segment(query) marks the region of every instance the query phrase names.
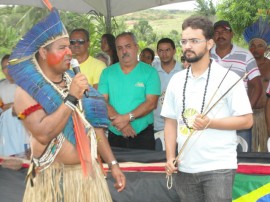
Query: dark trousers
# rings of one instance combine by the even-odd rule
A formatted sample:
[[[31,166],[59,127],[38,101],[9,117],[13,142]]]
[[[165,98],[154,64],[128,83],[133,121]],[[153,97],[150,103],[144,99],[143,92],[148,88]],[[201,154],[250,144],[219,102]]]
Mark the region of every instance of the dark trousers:
[[[235,174],[235,170],[227,169],[220,169],[222,170],[217,170],[195,173],[190,173],[178,172],[175,176],[174,181],[175,179],[175,188],[182,202],[188,202],[232,202],[232,190]]]
[[[148,126],[148,127],[142,131],[133,138],[131,137],[127,137],[119,136],[109,131],[108,135],[108,139],[111,146],[113,147],[130,148],[134,149],[138,149],[155,150],[155,140],[154,135],[153,124],[149,125]]]

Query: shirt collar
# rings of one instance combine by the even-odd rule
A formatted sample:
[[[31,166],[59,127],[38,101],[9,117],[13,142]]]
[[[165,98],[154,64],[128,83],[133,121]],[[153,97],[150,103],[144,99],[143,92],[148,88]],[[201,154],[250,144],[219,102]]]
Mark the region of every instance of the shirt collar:
[[[202,75],[198,76],[200,77],[195,77],[192,75],[191,66],[190,68],[188,77],[192,78],[193,79],[198,79],[202,78],[206,80],[208,75],[209,67],[209,65],[207,69]],[[214,59],[212,59],[211,69],[213,66],[213,62],[216,62],[212,60]]]
[[[176,71],[178,72],[179,71],[183,69],[182,67],[181,69],[181,65],[177,60],[175,64],[175,65],[171,72],[169,73]],[[156,68],[158,72],[165,72],[161,66],[161,64],[160,62]]]

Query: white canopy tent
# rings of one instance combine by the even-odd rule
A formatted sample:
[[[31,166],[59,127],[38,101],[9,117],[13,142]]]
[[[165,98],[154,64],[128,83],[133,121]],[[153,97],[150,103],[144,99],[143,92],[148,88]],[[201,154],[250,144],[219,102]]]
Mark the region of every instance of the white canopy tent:
[[[56,9],[80,13],[87,13],[91,11],[95,11],[102,14],[106,17],[107,31],[110,31],[111,27],[111,17],[117,16],[129,13],[146,9],[159,6],[175,3],[187,1],[192,1],[190,0],[49,0]],[[0,5],[25,5],[37,7],[46,7],[41,0],[0,0]]]

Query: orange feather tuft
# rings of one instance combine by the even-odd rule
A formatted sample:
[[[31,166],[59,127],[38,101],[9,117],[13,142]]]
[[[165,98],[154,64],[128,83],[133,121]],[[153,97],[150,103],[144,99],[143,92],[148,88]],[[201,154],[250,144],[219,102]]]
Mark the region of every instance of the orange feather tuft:
[[[74,112],[72,116],[74,125],[75,136],[76,138],[76,145],[82,168],[83,172],[84,175],[87,176],[91,173],[92,173],[92,163],[90,147],[90,142],[86,134],[85,128],[83,124],[81,119],[77,113],[78,112]]]
[[[52,6],[52,5],[49,0],[43,0],[43,2],[47,7],[50,11],[51,11],[53,7]]]

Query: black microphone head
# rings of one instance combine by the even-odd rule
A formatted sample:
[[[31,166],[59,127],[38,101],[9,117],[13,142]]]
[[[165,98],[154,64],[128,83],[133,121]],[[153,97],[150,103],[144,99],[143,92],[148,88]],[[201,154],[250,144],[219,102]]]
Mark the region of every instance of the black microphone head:
[[[79,63],[77,59],[71,59],[70,64],[74,73],[76,74],[80,72],[80,70]]]

